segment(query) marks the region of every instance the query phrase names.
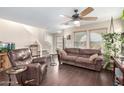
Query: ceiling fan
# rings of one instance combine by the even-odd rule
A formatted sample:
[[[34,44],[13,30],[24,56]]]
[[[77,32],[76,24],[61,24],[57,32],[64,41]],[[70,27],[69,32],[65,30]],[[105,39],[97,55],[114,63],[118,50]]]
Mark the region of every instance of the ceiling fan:
[[[79,9],[74,9],[74,13],[76,13],[71,16],[61,15],[61,17],[67,18],[71,19],[70,20],[63,23],[61,24],[68,24],[69,22],[73,22],[74,20],[74,23],[79,23],[80,20],[89,21],[93,21],[97,20],[97,17],[86,17],[86,15],[87,15],[93,11],[94,9],[91,7],[89,7],[85,9],[79,13],[78,10]]]

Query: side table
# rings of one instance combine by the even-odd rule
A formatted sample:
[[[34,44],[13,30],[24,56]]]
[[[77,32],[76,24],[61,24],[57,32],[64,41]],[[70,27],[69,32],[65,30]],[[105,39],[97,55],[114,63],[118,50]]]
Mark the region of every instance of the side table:
[[[114,58],[113,56],[114,64],[114,80],[116,80],[118,84],[124,86],[124,61],[123,60],[119,58]],[[121,76],[116,76],[115,69],[118,68],[119,72],[120,70]]]
[[[7,75],[8,73],[9,81],[9,86],[10,86],[12,82],[11,77],[11,75],[16,75],[23,72],[27,69],[27,66],[22,65],[18,65],[20,66],[12,67],[10,68],[5,71],[6,73]]]
[[[52,66],[56,66],[57,64],[56,62],[55,64],[54,55],[57,55],[55,54],[50,54],[50,61],[51,61],[50,65]]]

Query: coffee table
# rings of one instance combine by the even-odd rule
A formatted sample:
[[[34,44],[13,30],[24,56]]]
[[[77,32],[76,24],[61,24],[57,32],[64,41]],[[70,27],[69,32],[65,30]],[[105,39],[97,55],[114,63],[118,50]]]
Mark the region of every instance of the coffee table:
[[[6,72],[7,75],[8,73],[9,81],[9,86],[11,86],[12,80],[11,79],[11,75],[16,75],[25,71],[26,71],[27,67],[28,66],[23,65],[19,65],[15,67],[12,67],[8,69],[4,72]]]

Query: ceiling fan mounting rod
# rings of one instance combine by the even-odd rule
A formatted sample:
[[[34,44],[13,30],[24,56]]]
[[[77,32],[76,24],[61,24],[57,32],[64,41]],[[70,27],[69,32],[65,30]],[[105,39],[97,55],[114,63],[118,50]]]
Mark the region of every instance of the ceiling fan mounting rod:
[[[78,13],[78,9],[74,9],[74,12],[77,14]]]

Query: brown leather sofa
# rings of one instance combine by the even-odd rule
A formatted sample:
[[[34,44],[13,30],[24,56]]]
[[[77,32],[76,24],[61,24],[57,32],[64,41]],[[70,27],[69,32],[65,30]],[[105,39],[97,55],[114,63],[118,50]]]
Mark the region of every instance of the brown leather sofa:
[[[57,50],[58,55],[58,59],[61,65],[63,63],[72,65],[81,67],[97,71],[100,71],[102,67],[103,59],[101,53],[101,51],[96,49],[86,49],[72,48],[66,48],[63,50]],[[92,55],[94,54],[98,54],[98,57],[96,58],[92,61],[89,60],[91,55]]]
[[[23,49],[17,49],[12,51],[8,53],[9,58],[12,65],[12,66],[16,67],[15,66],[21,65],[25,65],[27,66],[27,70],[22,73],[16,75],[18,83],[22,85],[40,85],[42,81],[44,75],[47,70],[47,64],[45,56],[44,58],[41,58],[41,57],[33,59],[31,55],[31,53],[30,49],[26,48],[21,48]],[[24,83],[26,82],[28,82],[28,83]],[[27,81],[32,81],[30,82]]]

